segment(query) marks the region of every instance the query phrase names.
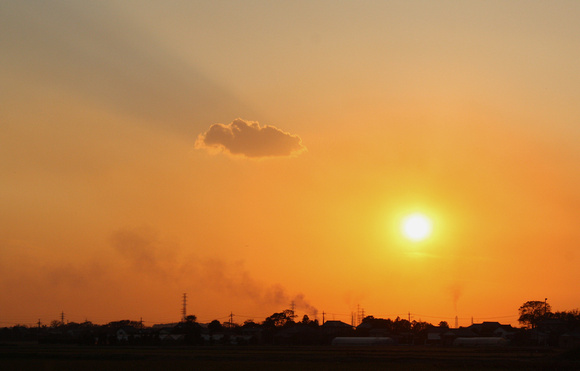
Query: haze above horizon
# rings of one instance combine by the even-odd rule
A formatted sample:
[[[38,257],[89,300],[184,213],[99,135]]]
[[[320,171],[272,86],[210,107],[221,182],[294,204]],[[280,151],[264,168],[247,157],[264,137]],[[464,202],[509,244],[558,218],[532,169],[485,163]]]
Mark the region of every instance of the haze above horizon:
[[[179,321],[182,292],[189,292],[188,310],[203,319],[231,313],[266,316],[287,308],[293,300],[298,314],[319,315],[322,310],[349,315],[359,305],[379,316],[408,312],[452,318],[490,318],[516,314],[520,303],[548,298],[556,312],[578,308],[580,222],[580,23],[580,3],[573,1],[438,1],[189,1],[32,1],[2,2],[0,27],[0,326],[58,319],[63,309],[74,322],[88,318],[97,323],[141,317],[161,322]],[[402,219],[416,213],[429,217],[429,234],[415,240],[401,234]]]

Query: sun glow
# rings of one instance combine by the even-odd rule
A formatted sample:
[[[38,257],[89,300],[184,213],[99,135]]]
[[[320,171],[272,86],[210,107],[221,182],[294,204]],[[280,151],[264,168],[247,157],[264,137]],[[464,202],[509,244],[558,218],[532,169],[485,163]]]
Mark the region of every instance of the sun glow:
[[[431,235],[432,229],[432,223],[430,219],[424,215],[419,213],[414,213],[404,218],[401,224],[401,230],[404,236],[409,239],[413,241],[421,241],[427,238]]]

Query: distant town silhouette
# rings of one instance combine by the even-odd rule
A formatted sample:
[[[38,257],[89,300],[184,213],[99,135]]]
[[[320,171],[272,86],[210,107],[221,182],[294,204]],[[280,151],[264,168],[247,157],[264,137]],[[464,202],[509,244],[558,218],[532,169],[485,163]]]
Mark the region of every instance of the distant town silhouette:
[[[17,325],[0,329],[0,342],[21,341],[37,342],[43,344],[68,344],[113,346],[118,345],[335,345],[393,345],[397,344],[447,346],[502,346],[547,345],[568,348],[580,346],[580,311],[576,310],[557,312],[552,312],[549,304],[545,301],[527,301],[518,309],[520,328],[497,322],[472,323],[469,327],[452,327],[444,320],[435,325],[422,321],[410,320],[398,317],[394,319],[376,318],[371,315],[365,316],[356,326],[337,320],[311,320],[307,314],[298,320],[293,309],[287,309],[273,314],[260,323],[248,319],[242,324],[234,323],[232,313],[227,321],[221,322],[217,319],[207,323],[198,323],[196,315],[187,315],[184,308],[182,321],[148,326],[141,321],[122,320],[100,325],[87,321],[79,323],[64,321],[64,312],[59,320],[53,320],[48,326],[38,322],[36,326]]]

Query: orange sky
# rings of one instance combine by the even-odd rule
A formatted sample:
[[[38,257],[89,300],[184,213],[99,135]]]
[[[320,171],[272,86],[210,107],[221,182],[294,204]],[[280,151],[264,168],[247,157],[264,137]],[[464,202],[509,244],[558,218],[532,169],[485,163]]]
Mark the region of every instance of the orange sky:
[[[350,313],[360,307],[376,317],[408,316],[434,323],[459,317],[460,325],[492,319],[517,325],[517,308],[527,300],[548,300],[555,311],[579,308],[580,176],[580,70],[580,4],[574,1],[439,1],[398,1],[192,2],[106,1],[92,2],[59,0],[48,3],[21,1],[2,5],[0,22],[0,326],[55,320],[63,310],[68,320],[101,322],[143,318],[148,324],[180,320],[182,293],[188,292],[188,312],[205,322],[235,313],[234,321],[259,320],[296,302],[298,313],[350,322]],[[405,215],[419,211],[433,218],[434,230],[431,238],[414,244],[401,236],[399,224]]]

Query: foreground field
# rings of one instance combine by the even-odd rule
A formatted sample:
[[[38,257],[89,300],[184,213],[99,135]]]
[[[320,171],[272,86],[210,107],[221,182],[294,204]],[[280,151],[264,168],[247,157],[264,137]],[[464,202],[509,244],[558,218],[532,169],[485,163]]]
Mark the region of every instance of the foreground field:
[[[262,347],[111,347],[53,346],[30,344],[0,344],[0,370],[193,370],[259,370],[263,369],[280,370],[431,370],[510,370],[514,369],[529,370],[580,370],[580,351],[566,351],[548,348],[531,348],[527,349],[501,348],[490,349],[480,348],[448,348],[395,346],[381,347]]]

